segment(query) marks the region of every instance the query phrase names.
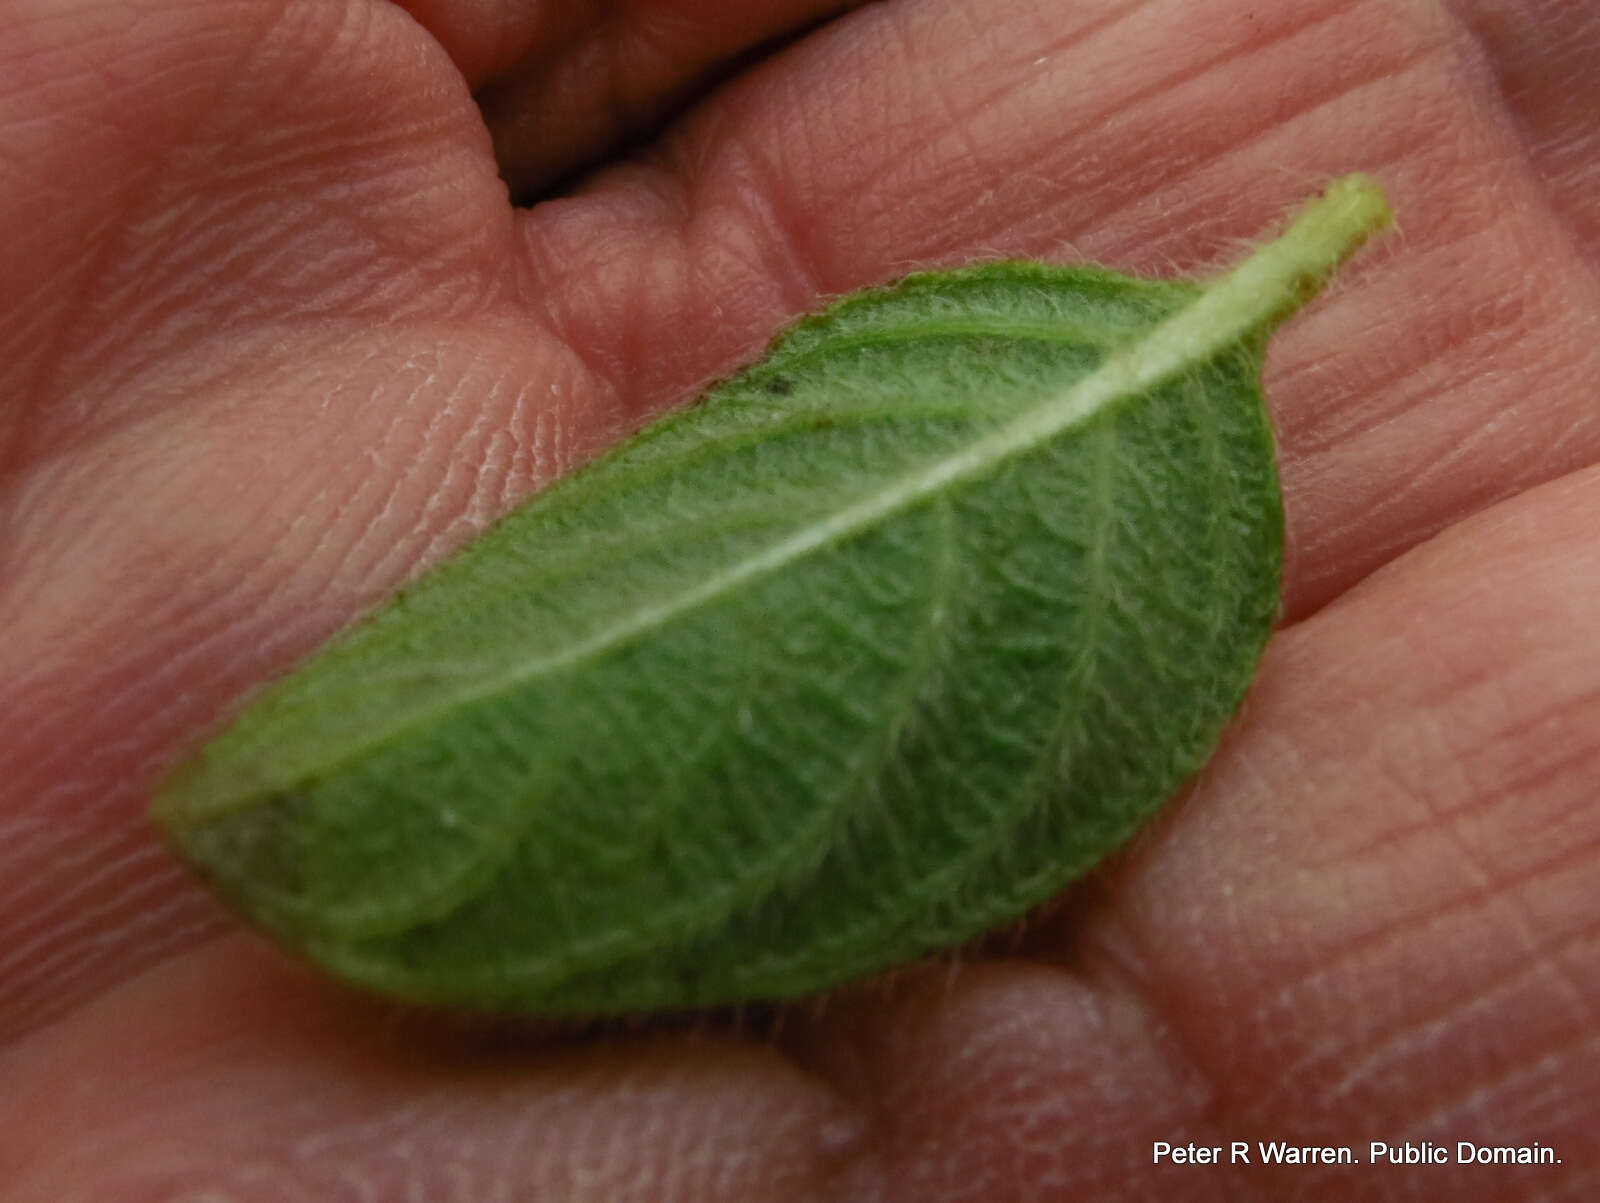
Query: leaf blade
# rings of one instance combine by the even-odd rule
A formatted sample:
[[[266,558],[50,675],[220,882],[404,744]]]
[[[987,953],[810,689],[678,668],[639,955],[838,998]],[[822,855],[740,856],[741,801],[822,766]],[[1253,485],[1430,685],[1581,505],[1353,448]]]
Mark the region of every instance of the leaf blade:
[[[1274,617],[1282,530],[1270,435],[1256,382],[1264,336],[1386,213],[1374,186],[1337,184],[1285,236],[1206,291],[1085,270],[1007,264],[923,277],[851,300],[791,331],[767,360],[535,500],[461,556],[265,695],[165,787],[155,811],[185,850],[247,914],[343,976],[414,998],[559,1011],[675,1006],[802,992],[966,936],[1032,903],[1104,854],[1202,762],[1243,692]],[[1193,585],[1204,605],[1167,595]]]

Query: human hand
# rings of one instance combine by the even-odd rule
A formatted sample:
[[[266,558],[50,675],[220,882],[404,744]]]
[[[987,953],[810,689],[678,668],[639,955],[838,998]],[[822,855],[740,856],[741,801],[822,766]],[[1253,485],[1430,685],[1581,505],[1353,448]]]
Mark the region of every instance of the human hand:
[[[1584,1155],[1600,1096],[1596,860],[1600,852],[1600,653],[1595,630],[1600,213],[1593,196],[1600,24],[1583,3],[1292,4],[901,0],[861,7],[771,52],[746,52],[846,5],[722,0],[555,6],[468,0],[220,0],[205,4],[9,0],[0,10],[0,470],[0,1187],[0,1201],[200,1196],[696,1200],[1329,1197],[1413,1193],[1499,1199],[1594,1192],[1600,1172]],[[1292,528],[1286,619],[1230,738],[1199,784],[1126,854],[991,951],[789,1009],[759,1032],[728,1022],[564,1040],[514,1024],[457,1026],[345,993],[235,930],[161,848],[142,811],[156,776],[237,700],[541,484],[759,351],[775,328],[826,297],[912,270],[999,252],[1162,273],[1219,265],[1283,208],[1345,169],[1373,170],[1390,189],[1403,228],[1274,341],[1267,373]],[[1553,1146],[1558,1166],[1186,1167],[1152,1163],[1152,1145],[1235,1141],[1366,1146],[1369,1141]],[[495,153],[532,206],[508,206]]]

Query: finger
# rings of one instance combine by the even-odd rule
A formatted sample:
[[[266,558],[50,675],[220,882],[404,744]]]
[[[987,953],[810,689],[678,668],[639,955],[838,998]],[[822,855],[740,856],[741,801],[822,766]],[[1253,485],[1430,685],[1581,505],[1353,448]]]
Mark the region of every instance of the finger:
[[[844,9],[857,6],[861,0],[621,0],[615,2],[505,3],[494,0],[409,0],[403,5],[442,42],[475,92],[494,140],[497,162],[515,197],[531,196],[557,180],[598,162],[622,143],[657,130],[665,118],[729,73],[746,53]]]
[[[1028,0],[985,3],[884,4],[850,14],[728,88],[642,162],[601,176],[575,198],[529,212],[523,224],[534,277],[563,288],[552,308],[557,326],[639,414],[654,412],[756,352],[773,329],[825,297],[918,268],[1001,254],[1096,260],[1137,271],[1212,270],[1328,176],[1357,166],[1376,170],[1393,192],[1403,232],[1282,336],[1269,358],[1269,393],[1281,439],[1291,522],[1288,613],[1303,616],[1414,543],[1491,502],[1594,461],[1600,448],[1589,383],[1600,369],[1600,345],[1586,334],[1598,307],[1592,278],[1555,227],[1474,43],[1435,9],[1385,3],[1253,6],[1224,1],[1083,7]]]
[[[216,928],[217,913],[177,871],[141,816],[153,777],[181,743],[214,724],[231,699],[319,641],[407,572],[404,564],[562,467],[568,450],[558,389],[571,368],[561,347],[514,315],[497,316],[510,218],[476,110],[445,59],[406,16],[384,4],[64,4],[39,0],[0,11],[0,160],[10,169],[0,196],[6,223],[30,236],[0,240],[0,424],[0,717],[0,1038],[45,1022],[92,990]],[[501,426],[481,422],[477,404],[499,414]]]
[[[19,471],[153,416],[161,404],[202,398],[227,372],[254,365],[314,331],[319,316],[357,331],[414,311],[462,309],[491,295],[509,221],[475,110],[412,23],[385,4],[298,6],[263,0],[197,7],[149,0],[112,18],[95,3],[60,5],[34,0],[1,14],[0,156],[15,167],[0,191],[0,214],[31,234],[0,247],[0,270],[9,284],[0,309],[0,343],[17,351],[0,363],[12,436],[0,449],[0,486],[12,486]]]
[[[561,1049],[508,1028],[419,1023],[288,970],[281,959],[233,941],[163,967],[79,1012],[25,1048],[0,1057],[7,1174],[0,1193],[8,1203],[95,1203],[111,1199],[602,1199],[618,1203],[782,1203],[787,1200],[870,1197],[829,1189],[863,1151],[864,1119],[826,1087],[766,1048],[710,1034],[692,1040],[634,1039]]]
[[[1600,987],[1600,897],[1592,888],[1600,851],[1600,651],[1591,635],[1600,616],[1600,556],[1591,533],[1600,475],[1593,468],[1500,505],[1420,547],[1273,646],[1234,740],[1194,796],[1148,841],[1115,882],[1112,906],[1088,937],[1132,970],[1210,1088],[1206,1106],[1236,1138],[1339,1144],[1333,1133],[1400,1141],[1470,1142],[1581,1148],[1600,1097],[1600,1033],[1592,1001]],[[1467,1198],[1544,1195],[1594,1179],[1595,1167],[1569,1154],[1562,1166],[1539,1166],[1535,1177],[1486,1179],[1483,1166],[1457,1166],[1429,1179],[1431,1188]],[[1354,1186],[1373,1166],[1348,1172]]]

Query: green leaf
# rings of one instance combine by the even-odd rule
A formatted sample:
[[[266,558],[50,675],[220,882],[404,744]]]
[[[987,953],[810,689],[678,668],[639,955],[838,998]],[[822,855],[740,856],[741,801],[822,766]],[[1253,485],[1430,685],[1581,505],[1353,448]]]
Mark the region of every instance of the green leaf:
[[[767,359],[548,490],[261,696],[163,786],[154,809],[184,854],[249,917],[340,977],[411,999],[556,1013],[679,1007],[805,993],[964,939],[1024,912],[1113,850],[1206,760],[1246,689],[1277,612],[1283,517],[1258,372],[1265,338],[1388,214],[1375,184],[1351,176],[1310,204],[1288,233],[1211,286],[1133,279],[1097,269],[1003,263],[923,276],[849,298],[781,336]]]

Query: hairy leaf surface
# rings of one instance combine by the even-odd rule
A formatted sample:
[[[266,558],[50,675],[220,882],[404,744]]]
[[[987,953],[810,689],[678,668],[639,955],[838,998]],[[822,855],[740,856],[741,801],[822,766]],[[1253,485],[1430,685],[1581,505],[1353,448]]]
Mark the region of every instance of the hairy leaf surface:
[[[1258,384],[1264,339],[1387,214],[1375,186],[1352,176],[1310,205],[1290,232],[1212,286],[1135,279],[1092,268],[1003,263],[923,276],[849,298],[782,335],[766,359],[548,490],[262,695],[164,785],[155,810],[185,855],[244,913],[336,975],[411,999],[560,1013],[676,1007],[799,994],[962,940],[1023,912],[1114,849],[1205,761],[1246,689],[1277,612],[1283,524],[1271,435]]]

